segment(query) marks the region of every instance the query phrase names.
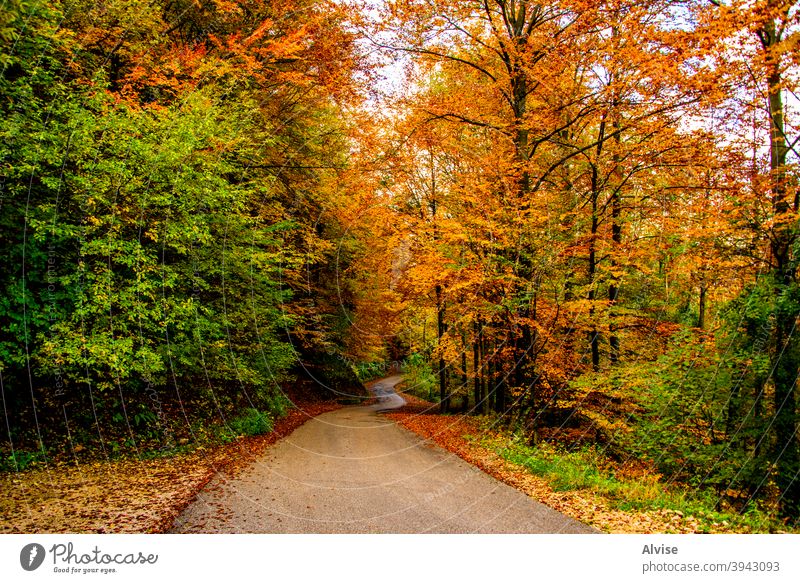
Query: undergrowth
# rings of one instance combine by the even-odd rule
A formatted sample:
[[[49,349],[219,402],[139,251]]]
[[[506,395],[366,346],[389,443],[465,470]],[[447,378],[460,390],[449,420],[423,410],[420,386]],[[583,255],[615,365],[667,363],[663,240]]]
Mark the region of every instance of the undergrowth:
[[[693,490],[679,483],[666,483],[659,474],[622,468],[592,445],[572,452],[551,444],[528,445],[519,435],[494,433],[481,439],[482,445],[494,451],[502,458],[524,468],[532,474],[543,478],[554,491],[585,490],[606,500],[611,508],[639,511],[670,511],[696,520],[698,532],[728,531],[761,533],[796,531],[799,525],[791,526],[777,517],[777,513],[757,502],[749,502],[741,512],[726,506],[717,494],[710,489]]]

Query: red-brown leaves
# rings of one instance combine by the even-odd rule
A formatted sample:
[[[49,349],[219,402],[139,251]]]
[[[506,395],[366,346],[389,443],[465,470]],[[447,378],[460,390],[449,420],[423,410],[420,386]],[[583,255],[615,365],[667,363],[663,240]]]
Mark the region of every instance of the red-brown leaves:
[[[207,450],[202,447],[191,453],[158,459],[84,463],[76,467],[59,465],[44,469],[0,475],[0,533],[157,533],[169,529],[174,520],[217,471],[234,475],[263,454],[267,447],[288,434],[312,417],[339,407],[335,402],[300,403],[283,418],[277,421],[272,432],[265,435],[241,438],[232,443]]]

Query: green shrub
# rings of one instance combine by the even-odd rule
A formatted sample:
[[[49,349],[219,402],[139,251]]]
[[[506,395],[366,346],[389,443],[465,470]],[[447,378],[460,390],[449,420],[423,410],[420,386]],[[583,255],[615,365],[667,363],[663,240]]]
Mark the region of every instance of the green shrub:
[[[390,367],[388,366],[386,362],[379,361],[375,362],[360,362],[355,365],[356,375],[361,382],[365,382],[385,376]]]
[[[265,399],[267,403],[267,409],[272,419],[279,419],[286,416],[289,410],[293,408],[294,406],[290,399],[283,393],[279,392],[270,396]]]
[[[606,499],[612,508],[618,508],[625,511],[651,511],[665,509],[693,516],[699,521],[698,530],[705,533],[722,523],[729,524],[733,530],[744,532],[769,532],[787,528],[767,509],[761,508],[757,501],[751,503],[740,513],[730,509],[723,511],[718,509],[719,498],[711,489],[695,490],[678,484],[668,485],[659,480],[659,476],[643,474],[637,477],[618,475],[603,454],[591,446],[578,451],[567,451],[545,444],[536,447],[526,445],[518,439],[509,436],[504,438],[487,439],[483,444],[492,448],[503,458],[526,469],[530,473],[544,478],[555,491],[587,490]]]
[[[21,471],[38,462],[42,461],[44,457],[41,451],[30,451],[18,450],[0,459],[0,471],[6,472]]]
[[[257,435],[267,433],[271,431],[273,427],[273,421],[268,415],[253,408],[246,408],[243,414],[228,421],[228,427],[231,432],[236,435]]]
[[[406,383],[403,390],[409,393],[433,402],[438,402],[438,395],[436,390],[437,384],[437,378],[430,363],[425,358],[422,354],[414,353],[408,358],[404,364]]]

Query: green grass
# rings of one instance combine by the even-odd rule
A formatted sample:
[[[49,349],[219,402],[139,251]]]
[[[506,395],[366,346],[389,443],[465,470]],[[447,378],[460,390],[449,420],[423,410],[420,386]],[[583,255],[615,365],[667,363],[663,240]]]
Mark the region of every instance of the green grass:
[[[576,451],[568,451],[548,445],[530,446],[514,435],[510,434],[504,437],[485,437],[481,444],[494,451],[504,459],[524,468],[532,474],[544,478],[554,491],[585,490],[606,499],[611,508],[629,511],[653,511],[666,510],[696,518],[699,532],[710,532],[721,529],[734,532],[769,532],[793,530],[773,514],[755,504],[751,504],[741,513],[731,510],[719,510],[715,493],[710,490],[695,491],[679,484],[664,484],[657,475],[636,477],[620,475],[611,461],[595,448],[589,447]]]

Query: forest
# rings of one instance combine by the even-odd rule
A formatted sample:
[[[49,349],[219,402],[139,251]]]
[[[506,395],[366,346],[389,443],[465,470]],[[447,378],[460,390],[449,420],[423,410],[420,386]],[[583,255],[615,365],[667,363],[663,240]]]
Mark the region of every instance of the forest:
[[[715,511],[757,514],[788,530],[800,521],[800,331],[800,3],[788,0],[341,0],[5,0],[0,11],[0,375],[3,406],[0,470],[14,474],[58,461],[175,455],[203,444],[271,430],[299,397],[351,404],[365,399],[363,383],[401,365],[407,394],[429,403],[428,412],[444,418],[475,417],[491,432],[505,432],[523,449],[591,459],[601,467],[631,467],[667,488],[681,488]]]

